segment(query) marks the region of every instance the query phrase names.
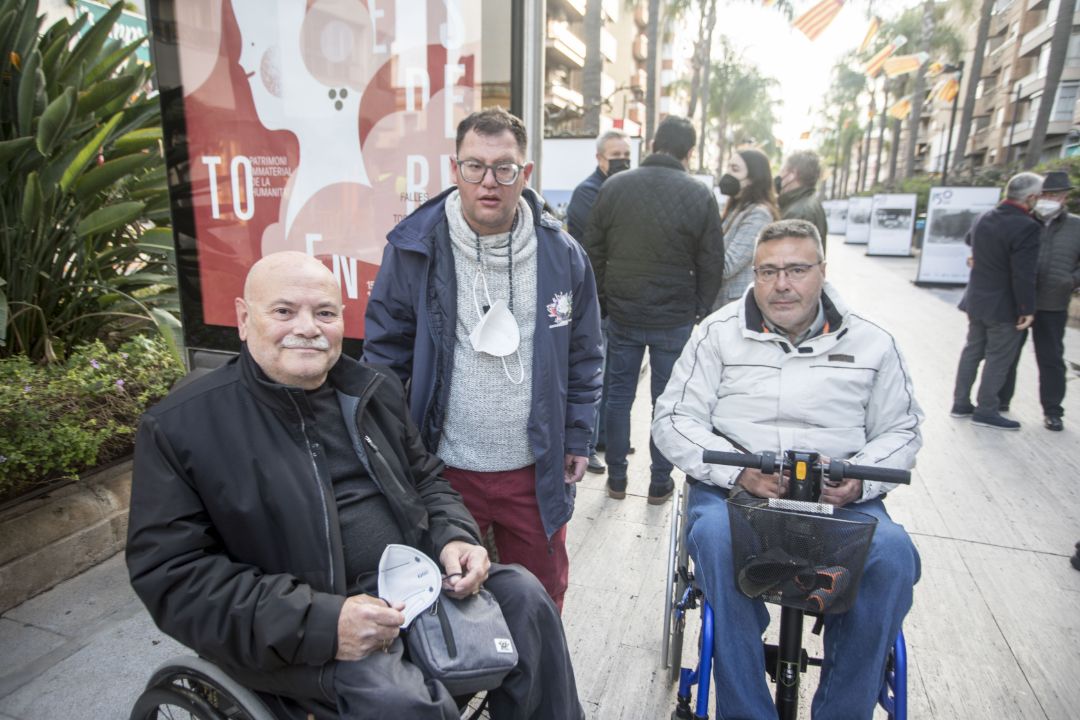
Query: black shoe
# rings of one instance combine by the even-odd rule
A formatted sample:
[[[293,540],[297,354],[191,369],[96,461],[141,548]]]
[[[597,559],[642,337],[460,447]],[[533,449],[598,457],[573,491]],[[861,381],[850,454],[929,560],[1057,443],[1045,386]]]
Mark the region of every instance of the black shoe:
[[[611,499],[621,500],[626,497],[626,478],[620,480],[609,477],[606,483],[607,494]]]
[[[1046,416],[1044,419],[1044,427],[1049,430],[1054,431],[1063,431],[1063,422],[1060,417]]]
[[[650,484],[648,499],[648,504],[653,505],[662,505],[672,496],[674,488],[674,482],[669,478],[665,483],[659,484]]]
[[[595,453],[589,455],[586,471],[590,473],[598,474],[602,474],[606,472],[606,466],[600,461]]]
[[[975,408],[970,402],[965,403],[957,402],[952,407],[950,414],[952,417],[959,418],[971,416],[974,412]]]
[[[1004,430],[1019,430],[1021,426],[1019,422],[1002,417],[999,413],[983,413],[975,412],[972,416],[972,423],[980,426]]]
[[[1076,570],[1080,570],[1080,552],[1079,552],[1070,558],[1070,562]]]

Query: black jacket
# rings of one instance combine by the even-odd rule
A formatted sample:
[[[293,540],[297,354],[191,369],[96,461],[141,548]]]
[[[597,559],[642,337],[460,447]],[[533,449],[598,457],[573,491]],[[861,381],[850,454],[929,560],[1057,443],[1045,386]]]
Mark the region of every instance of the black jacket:
[[[613,175],[604,182],[589,218],[583,244],[593,264],[602,311],[623,325],[653,328],[675,327],[691,323],[707,314],[723,279],[724,250],[718,205],[710,189],[689,175],[678,160],[666,154],[652,154],[638,168]]]
[[[309,429],[312,419],[302,390],[266,381],[245,348],[237,359],[175,392],[143,415],[136,441],[127,553],[131,583],[160,628],[256,690],[334,703],[333,673],[323,670],[337,653],[337,622],[345,597],[344,561],[333,491],[325,458]],[[440,476],[442,462],[425,450],[408,415],[401,383],[390,373],[341,357],[327,379],[336,390],[358,456],[387,499],[407,542],[437,557],[443,546],[454,539],[478,543],[478,529],[458,495]]]
[[[567,210],[567,230],[572,237],[580,243],[584,238],[588,219],[601,187],[607,177],[598,167],[591,174],[574,189]]]
[[[1080,284],[1080,217],[1063,211],[1043,227],[1040,243],[1036,284],[1037,296],[1037,309],[1041,311],[1068,311],[1072,293]]]
[[[828,232],[827,216],[818,198],[814,187],[800,188],[781,194],[778,198],[781,219],[800,219],[808,221],[817,228],[821,237],[823,250],[825,248]]]
[[[1035,314],[1036,266],[1039,250],[1040,223],[1022,208],[1008,202],[1003,202],[977,219],[965,240],[972,246],[973,263],[968,284],[961,307],[973,318],[991,323],[1015,323],[1020,316]]]

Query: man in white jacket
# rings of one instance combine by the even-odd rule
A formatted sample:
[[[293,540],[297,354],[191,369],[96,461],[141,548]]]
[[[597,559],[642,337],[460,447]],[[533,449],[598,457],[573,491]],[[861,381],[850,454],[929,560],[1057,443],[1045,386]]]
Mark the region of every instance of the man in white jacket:
[[[763,498],[783,495],[784,478],[751,470],[702,463],[703,449],[756,453],[801,448],[855,463],[909,469],[922,442],[919,427],[923,417],[903,359],[890,333],[846,308],[826,281],[821,239],[814,225],[802,220],[781,220],[762,229],[754,256],[755,283],[743,297],[707,317],[693,332],[656,407],[651,431],[655,445],[689,477],[688,547],[705,593],[715,612],[714,668],[718,718],[761,718],[776,715],[765,678],[761,635],[769,622],[764,603],[744,597],[734,584],[726,499],[735,489]],[[871,717],[884,672],[886,653],[912,603],[912,588],[920,573],[919,556],[905,530],[890,519],[881,500],[893,485],[849,479],[835,486],[823,484],[821,501],[872,515],[878,522],[856,602],[846,614],[825,615],[825,660],[812,711],[814,719]]]

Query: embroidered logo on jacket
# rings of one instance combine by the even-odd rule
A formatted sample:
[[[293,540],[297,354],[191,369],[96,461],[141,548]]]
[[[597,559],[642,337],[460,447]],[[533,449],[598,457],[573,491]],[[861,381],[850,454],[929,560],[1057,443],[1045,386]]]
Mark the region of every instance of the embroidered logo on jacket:
[[[559,292],[554,295],[552,303],[547,305],[547,315],[551,322],[549,328],[561,327],[569,324],[571,320],[572,310],[572,295],[568,292]]]

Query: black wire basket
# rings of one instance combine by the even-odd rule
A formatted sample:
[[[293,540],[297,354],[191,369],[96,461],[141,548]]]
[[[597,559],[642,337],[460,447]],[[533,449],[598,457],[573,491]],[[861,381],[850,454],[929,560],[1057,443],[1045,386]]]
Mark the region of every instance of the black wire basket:
[[[779,499],[768,500],[756,498],[729,498],[728,506],[736,586],[748,597],[817,613],[845,613],[853,604],[877,522],[876,518],[864,513],[828,505]]]

